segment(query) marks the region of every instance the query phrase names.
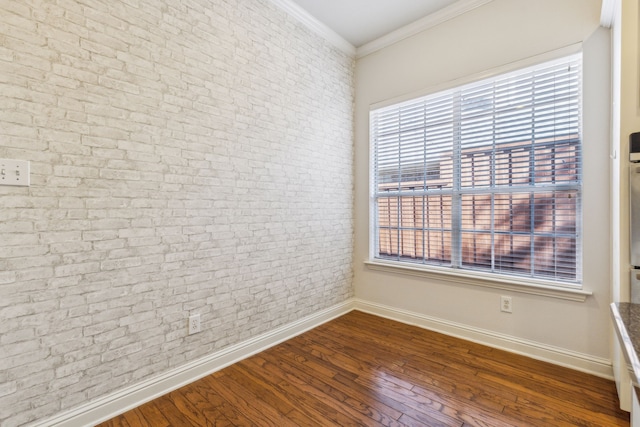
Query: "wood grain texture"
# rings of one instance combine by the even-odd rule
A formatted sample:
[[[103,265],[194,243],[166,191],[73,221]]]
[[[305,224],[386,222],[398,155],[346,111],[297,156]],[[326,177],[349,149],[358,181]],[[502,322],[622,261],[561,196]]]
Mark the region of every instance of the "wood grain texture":
[[[360,312],[350,313],[101,424],[100,427],[197,426],[446,426],[464,427],[473,426],[498,427],[527,426],[629,426],[629,415],[619,409],[615,386],[612,381]]]

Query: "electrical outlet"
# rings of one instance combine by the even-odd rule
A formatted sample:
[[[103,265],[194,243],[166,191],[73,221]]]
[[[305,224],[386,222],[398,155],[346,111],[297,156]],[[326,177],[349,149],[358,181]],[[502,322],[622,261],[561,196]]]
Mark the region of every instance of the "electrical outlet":
[[[188,326],[188,333],[189,335],[201,332],[201,327],[200,314],[194,314],[189,317]]]
[[[500,308],[501,312],[512,313],[512,297],[508,296],[501,296],[501,303]]]
[[[13,186],[30,186],[30,162],[23,160],[0,159],[0,185]]]

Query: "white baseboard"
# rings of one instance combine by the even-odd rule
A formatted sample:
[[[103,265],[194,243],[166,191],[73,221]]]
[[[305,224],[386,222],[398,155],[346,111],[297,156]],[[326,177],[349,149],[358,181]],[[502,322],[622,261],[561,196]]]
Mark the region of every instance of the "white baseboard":
[[[296,336],[353,310],[355,300],[351,299],[342,303],[243,342],[237,344],[169,371],[163,374],[125,388],[66,412],[59,414],[52,418],[34,423],[30,427],[71,427],[92,426],[107,420],[190,383],[248,357]]]
[[[608,379],[613,379],[612,361],[544,344],[461,324],[379,304],[355,299],[355,309],[367,313],[423,328],[455,337],[540,360],[591,374]]]
[[[613,380],[612,365],[611,361],[543,344],[493,332],[379,304],[356,299],[351,299],[342,303],[266,333],[171,370],[163,374],[133,385],[46,420],[34,423],[29,427],[77,427],[92,426],[107,420],[237,362],[307,331],[355,309],[364,312],[496,348],[523,355],[592,374]]]

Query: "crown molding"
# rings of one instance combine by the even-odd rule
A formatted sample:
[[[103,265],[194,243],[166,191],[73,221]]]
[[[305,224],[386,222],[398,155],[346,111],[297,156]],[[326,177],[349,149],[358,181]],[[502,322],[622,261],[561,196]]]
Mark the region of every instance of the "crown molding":
[[[601,27],[610,28],[615,24],[616,16],[616,12],[619,0],[602,0],[600,23]]]
[[[433,13],[388,34],[361,46],[356,51],[356,57],[360,58],[405,39],[472,10],[494,0],[460,0],[450,6]]]
[[[455,3],[377,39],[357,48],[334,31],[291,0],[270,0],[274,4],[296,19],[312,31],[319,35],[346,54],[360,58],[388,46],[468,12],[494,0],[459,0]],[[617,0],[602,0],[605,2]]]
[[[356,52],[356,48],[334,31],[311,15],[305,10],[291,0],[271,0],[274,4],[289,14],[312,31],[321,36],[334,46],[350,56],[355,56]]]

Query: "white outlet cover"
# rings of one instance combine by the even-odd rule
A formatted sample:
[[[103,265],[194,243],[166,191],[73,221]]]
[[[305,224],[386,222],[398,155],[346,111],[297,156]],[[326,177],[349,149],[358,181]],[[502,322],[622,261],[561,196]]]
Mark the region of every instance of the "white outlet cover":
[[[194,314],[189,317],[188,326],[188,333],[189,335],[201,332],[201,327],[200,314]]]
[[[500,310],[503,312],[508,313],[512,313],[512,298],[508,296],[501,296],[501,305]]]

